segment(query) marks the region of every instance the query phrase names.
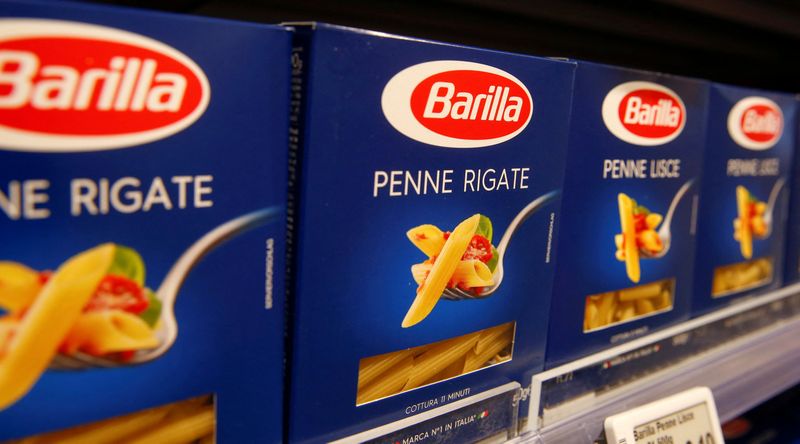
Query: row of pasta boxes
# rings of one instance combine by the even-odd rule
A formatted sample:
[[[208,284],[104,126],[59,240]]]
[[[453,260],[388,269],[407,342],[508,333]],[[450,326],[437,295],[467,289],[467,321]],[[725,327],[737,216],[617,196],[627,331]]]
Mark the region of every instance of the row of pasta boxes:
[[[787,234],[797,103],[791,95],[577,61],[558,61],[319,24],[268,26],[84,5],[2,0],[0,4],[0,332],[0,441],[44,434],[24,442],[311,442],[332,441],[417,442],[432,432],[461,442],[498,431],[486,422],[499,417],[486,410],[404,436],[390,434],[405,424],[429,420],[499,386],[525,387],[538,372],[780,285],[798,276],[800,217],[793,215]],[[497,422],[502,430],[515,414]]]

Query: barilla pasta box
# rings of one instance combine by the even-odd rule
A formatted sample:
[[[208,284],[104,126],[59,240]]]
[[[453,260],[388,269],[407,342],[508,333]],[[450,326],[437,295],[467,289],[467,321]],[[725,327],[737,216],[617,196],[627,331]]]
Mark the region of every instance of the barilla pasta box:
[[[795,139],[794,127],[796,103],[792,95],[714,84],[710,90],[704,177],[698,215],[698,238],[693,315],[699,315],[748,295],[781,286],[786,233],[787,207]]]
[[[785,121],[786,128],[785,131],[790,131],[795,138],[795,147],[793,161],[790,195],[790,202],[789,215],[787,223],[785,259],[784,264],[784,283],[788,284],[800,280],[800,181],[800,155],[798,155],[798,137],[800,129],[800,117],[796,113],[794,121]],[[795,110],[800,104],[800,95],[795,95]]]
[[[282,442],[283,292],[290,32],[282,28],[54,2],[1,1],[0,17],[0,442],[43,434],[39,442],[208,442]]]
[[[398,422],[436,415],[435,410],[500,387],[519,387],[523,374],[542,370],[553,267],[551,256],[558,195],[561,186],[574,64],[320,24],[298,27],[294,55],[296,112],[290,177],[297,181],[289,216],[294,223],[296,281],[294,286],[290,389],[289,434],[290,442],[360,442],[378,436],[411,439],[444,435],[477,440],[510,425],[494,407],[409,434],[396,431]],[[391,424],[387,431],[358,434]]]
[[[557,268],[551,314],[547,366],[552,367],[644,335],[658,328],[687,318],[689,314],[695,243],[693,213],[701,173],[706,106],[708,90],[706,82],[660,74],[589,63],[579,62],[576,74],[560,232],[557,247]]]

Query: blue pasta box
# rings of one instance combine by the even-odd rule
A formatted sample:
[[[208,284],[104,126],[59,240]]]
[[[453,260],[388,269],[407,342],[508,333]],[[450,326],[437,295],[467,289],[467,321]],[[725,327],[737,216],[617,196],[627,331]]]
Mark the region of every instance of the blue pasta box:
[[[698,215],[698,242],[693,310],[693,315],[699,315],[747,296],[781,286],[789,191],[795,140],[796,103],[792,95],[714,84],[710,91],[704,176]]]
[[[557,265],[551,313],[546,366],[553,367],[641,336],[689,316],[695,242],[693,217],[702,165],[705,118],[708,87],[704,81],[590,63],[579,62],[576,73],[571,123],[556,261]]]
[[[282,442],[283,343],[286,179],[291,37],[285,28],[57,2],[0,1],[0,378],[0,441],[9,442],[36,435],[31,442],[250,442]]]
[[[800,178],[800,157],[798,154],[798,135],[800,135],[800,117],[796,111],[794,121],[786,121],[787,128],[784,131],[790,131],[795,139],[795,148],[793,160],[790,196],[789,219],[788,217],[787,226],[784,275],[784,283],[788,284],[796,282],[800,279],[800,183],[797,182]],[[800,95],[795,95],[795,110],[800,104]]]
[[[468,403],[502,387],[512,391],[543,366],[553,268],[551,256],[557,209],[556,197],[561,187],[574,64],[570,63],[420,40],[322,24],[298,25],[293,58],[295,106],[290,178],[294,184],[289,206],[296,280],[293,284],[288,435],[290,442],[396,442],[446,436],[479,440],[514,425],[515,414],[497,422],[499,411],[490,407],[446,421],[428,418],[458,402]],[[424,424],[412,432],[397,429],[407,423]]]

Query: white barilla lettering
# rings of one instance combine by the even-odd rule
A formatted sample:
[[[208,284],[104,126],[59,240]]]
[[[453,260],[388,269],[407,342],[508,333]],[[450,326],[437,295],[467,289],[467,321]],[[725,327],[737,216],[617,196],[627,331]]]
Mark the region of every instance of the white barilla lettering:
[[[517,96],[510,96],[509,87],[495,86],[488,87],[486,94],[473,94],[463,91],[457,92],[455,83],[438,81],[432,84],[423,112],[423,118],[436,119],[471,120],[517,122],[522,111],[523,99]]]
[[[91,68],[81,72],[74,67],[58,65],[41,65],[39,58],[33,52],[0,49],[0,90],[7,91],[0,96],[0,109],[16,109],[27,105],[40,110],[75,110],[122,111],[179,112],[186,93],[188,81],[183,75],[167,72],[159,72],[157,62],[151,59],[128,58],[120,56],[112,57],[107,68]]]

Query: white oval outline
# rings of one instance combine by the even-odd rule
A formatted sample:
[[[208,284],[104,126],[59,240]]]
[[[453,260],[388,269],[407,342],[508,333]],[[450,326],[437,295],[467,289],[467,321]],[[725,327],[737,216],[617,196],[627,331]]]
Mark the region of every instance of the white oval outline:
[[[190,70],[200,82],[202,93],[199,103],[192,112],[180,120],[168,125],[149,130],[112,135],[59,135],[18,129],[0,124],[0,150],[32,152],[84,152],[119,149],[147,143],[168,137],[183,130],[195,122],[206,111],[210,98],[210,86],[206,75],[195,62],[179,51],[159,41],[134,33],[114,28],[78,22],[41,19],[0,19],[0,42],[36,37],[52,38],[65,37],[75,37],[100,40],[137,46],[163,54],[177,61]]]
[[[766,150],[772,147],[782,138],[784,126],[784,118],[782,110],[777,103],[765,97],[757,96],[748,96],[737,102],[731,109],[728,115],[727,122],[728,131],[730,136],[735,143],[744,148],[757,151]],[[758,142],[753,140],[746,136],[742,130],[740,122],[744,111],[755,105],[765,105],[771,107],[778,112],[780,119],[780,129],[779,133],[774,139],[763,142]]]
[[[450,148],[475,148],[491,146],[507,141],[515,137],[527,127],[533,115],[534,104],[531,95],[526,87],[519,79],[507,72],[488,65],[473,62],[453,60],[440,60],[417,64],[404,69],[393,76],[384,88],[381,99],[381,106],[385,117],[395,129],[406,136],[423,143]],[[531,107],[527,120],[514,132],[500,137],[489,139],[461,139],[443,135],[435,132],[422,125],[415,117],[410,105],[412,92],[422,81],[436,74],[457,70],[477,71],[498,75],[512,81],[522,88],[526,95]]]
[[[626,142],[637,145],[646,146],[656,146],[665,144],[677,138],[682,132],[688,117],[686,108],[680,96],[674,91],[662,85],[645,81],[633,81],[620,84],[610,90],[604,99],[601,110],[604,123],[611,133],[618,138]],[[656,138],[651,138],[640,136],[629,131],[619,119],[619,106],[623,98],[631,92],[642,89],[646,89],[653,90],[665,93],[676,99],[681,108],[683,116],[680,126],[671,134],[667,136]]]

